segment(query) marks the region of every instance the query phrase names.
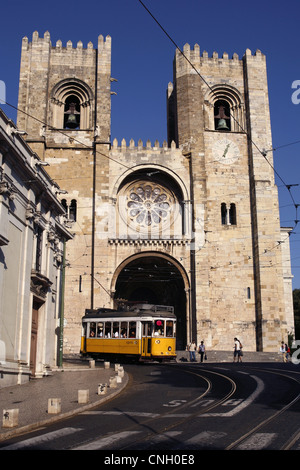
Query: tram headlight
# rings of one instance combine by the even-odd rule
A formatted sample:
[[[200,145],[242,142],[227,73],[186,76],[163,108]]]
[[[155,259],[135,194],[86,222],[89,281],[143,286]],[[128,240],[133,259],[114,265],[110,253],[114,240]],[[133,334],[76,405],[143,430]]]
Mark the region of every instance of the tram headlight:
[[[172,349],[172,347],[170,345],[168,348],[168,351],[171,351]]]
[[[160,340],[155,340],[156,345],[157,344],[160,344]]]

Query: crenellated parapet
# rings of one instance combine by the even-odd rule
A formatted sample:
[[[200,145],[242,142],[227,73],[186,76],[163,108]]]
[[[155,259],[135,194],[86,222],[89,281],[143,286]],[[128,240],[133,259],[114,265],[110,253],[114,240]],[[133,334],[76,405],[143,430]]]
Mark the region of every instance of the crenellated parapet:
[[[188,59],[192,64],[201,63],[199,62],[209,61],[213,62],[217,60],[218,61],[233,61],[235,62],[240,60],[238,54],[235,52],[230,60],[227,52],[223,52],[222,56],[219,57],[219,53],[214,51],[209,58],[208,52],[204,50],[201,56],[200,51],[200,46],[197,44],[195,44],[193,50],[187,42],[181,52],[178,48],[176,51],[176,60],[179,60],[181,58],[184,60]],[[251,49],[246,49],[244,57],[249,56],[255,57],[259,60],[264,56],[258,48],[253,55]]]
[[[28,50],[31,46],[36,47],[40,46],[44,48],[50,47],[52,48],[52,45],[50,37],[50,33],[47,31],[45,32],[43,37],[40,37],[38,31],[34,31],[32,35],[32,42],[30,43],[27,36],[23,37],[22,42],[22,50]],[[53,49],[60,53],[63,50],[72,50],[76,51],[80,53],[84,50],[89,51],[87,52],[94,50],[94,46],[92,42],[88,42],[87,47],[84,49],[82,41],[78,41],[74,48],[71,40],[67,41],[66,45],[64,47],[60,39],[56,41],[56,44]],[[98,40],[98,50],[110,52],[111,50],[111,39],[110,35],[105,38],[101,35],[99,35]]]
[[[111,164],[111,171],[118,179],[120,174],[120,170],[124,170],[124,166],[130,169],[129,173],[139,168],[148,168],[147,175],[151,177],[162,171],[169,174],[174,180],[187,181],[188,175],[189,162],[184,152],[184,148],[177,148],[174,140],[169,147],[165,140],[162,145],[156,140],[153,145],[149,139],[145,144],[141,139],[136,143],[132,138],[128,144],[124,138],[119,144],[118,139],[114,139],[110,150]],[[187,192],[182,188],[183,193]],[[150,172],[149,168],[153,168]]]
[[[176,50],[175,59],[177,74],[177,78],[186,73],[198,74],[196,73],[199,72],[205,75],[205,71],[209,71],[212,67],[217,67],[225,72],[225,70],[243,70],[245,62],[254,61],[258,64],[265,63],[265,57],[259,49],[253,55],[250,49],[246,50],[242,58],[240,59],[238,54],[234,53],[231,59],[226,51],[219,57],[219,53],[214,51],[210,57],[208,52],[204,50],[201,55],[199,45],[195,44],[194,48],[191,48],[189,44],[185,44],[181,52],[179,49]]]
[[[129,146],[124,138],[122,140],[119,146],[118,139],[114,138],[112,145],[112,150],[117,151],[115,150],[122,151],[130,150],[145,151],[150,150],[151,152],[164,151],[168,151],[172,150],[172,151],[176,149],[176,145],[174,141],[172,142],[170,147],[168,147],[168,145],[166,141],[163,142],[161,147],[159,141],[155,141],[153,147],[150,140],[147,140],[145,146],[141,139],[138,141],[137,146],[132,138],[129,142]]]

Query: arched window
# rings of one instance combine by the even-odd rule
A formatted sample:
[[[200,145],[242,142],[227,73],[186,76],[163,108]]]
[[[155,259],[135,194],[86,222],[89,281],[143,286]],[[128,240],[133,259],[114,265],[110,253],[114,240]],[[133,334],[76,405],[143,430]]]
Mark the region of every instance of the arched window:
[[[69,209],[69,219],[73,221],[76,221],[77,217],[77,202],[74,198],[71,202]]]
[[[62,206],[65,208],[67,219],[70,221],[74,221],[74,223],[77,219],[77,201],[74,199],[72,200],[70,204],[69,205],[66,199],[63,199],[61,202]]]
[[[222,203],[221,206],[221,221],[222,225],[235,225],[237,224],[236,213],[236,205],[232,202],[229,207],[226,203]]]
[[[80,103],[78,97],[74,96],[75,95],[72,95],[68,96],[65,103],[64,118],[64,128],[69,129],[76,129],[80,128]]]
[[[230,225],[236,225],[236,207],[234,203],[232,203],[230,204],[229,215],[229,221]]]
[[[61,81],[54,87],[51,94],[50,112],[54,128],[70,130],[85,129],[90,129],[93,124],[93,111],[92,107],[93,99],[93,94],[89,86],[78,79],[73,78]]]
[[[222,225],[227,225],[227,208],[225,203],[222,203],[221,206],[221,221]]]
[[[62,199],[64,200],[61,200],[61,203],[64,208],[67,214],[68,209],[67,207],[67,203],[66,199]]]
[[[245,114],[245,109],[242,96],[237,89],[227,84],[218,84],[211,87],[207,92],[205,97],[204,106],[205,127],[211,130],[215,130],[219,132],[244,132],[246,127]]]
[[[230,108],[229,103],[224,100],[217,100],[214,105],[214,114],[215,130],[224,131],[230,131],[231,129]]]

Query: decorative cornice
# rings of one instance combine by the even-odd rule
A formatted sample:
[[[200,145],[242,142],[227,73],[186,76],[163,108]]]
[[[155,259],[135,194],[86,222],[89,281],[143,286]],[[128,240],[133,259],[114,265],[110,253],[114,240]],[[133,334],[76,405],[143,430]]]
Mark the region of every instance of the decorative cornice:
[[[119,245],[127,245],[140,246],[142,245],[147,246],[151,245],[152,246],[169,246],[173,245],[182,246],[186,245],[190,243],[190,239],[141,239],[143,238],[135,239],[129,238],[125,239],[111,238],[109,239],[108,240],[109,244],[114,245],[112,244]]]

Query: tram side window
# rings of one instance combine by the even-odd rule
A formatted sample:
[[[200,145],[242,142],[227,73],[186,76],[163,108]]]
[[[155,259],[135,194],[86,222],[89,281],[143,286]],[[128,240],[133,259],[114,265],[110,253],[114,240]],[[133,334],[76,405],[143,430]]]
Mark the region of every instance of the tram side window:
[[[113,336],[114,338],[118,338],[120,333],[119,332],[119,322],[113,322]]]
[[[103,337],[103,334],[104,326],[103,322],[98,322],[97,327],[97,337]]]
[[[90,327],[89,336],[91,337],[95,337],[96,335],[96,323],[90,323]]]
[[[111,322],[105,322],[105,338],[111,338]]]
[[[136,322],[129,322],[129,337],[131,338],[135,338],[136,336]]]
[[[121,329],[120,336],[123,338],[127,338],[128,336],[128,322],[121,322]]]
[[[173,327],[173,321],[166,321],[166,336],[168,337],[172,337],[174,336]]]
[[[164,320],[156,320],[154,323],[154,335],[157,336],[163,336],[164,334]]]

